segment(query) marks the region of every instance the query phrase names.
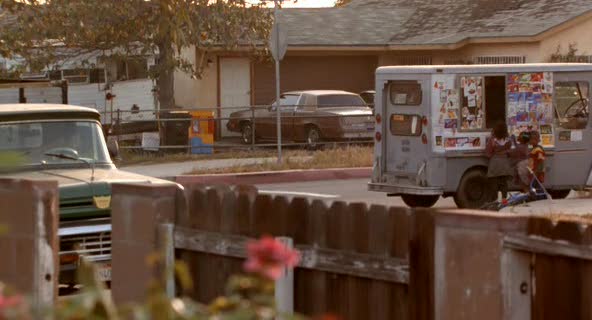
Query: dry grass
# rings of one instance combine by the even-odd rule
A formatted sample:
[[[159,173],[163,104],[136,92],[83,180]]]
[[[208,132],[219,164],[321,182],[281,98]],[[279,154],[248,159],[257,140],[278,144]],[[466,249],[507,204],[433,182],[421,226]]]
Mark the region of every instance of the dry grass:
[[[116,163],[119,166],[126,166],[144,164],[151,164],[170,163],[200,160],[228,159],[245,158],[262,158],[275,157],[277,154],[276,150],[257,150],[251,151],[247,150],[233,151],[228,151],[206,155],[208,154],[203,154],[197,155],[183,153],[173,154],[166,154],[142,152],[131,152],[122,150],[121,160]],[[285,153],[287,157],[304,157],[310,155],[310,152],[303,150],[286,150]]]
[[[371,167],[373,163],[373,147],[348,146],[349,147],[343,147],[327,149],[308,153],[307,160],[302,160],[303,155],[287,155],[281,165],[274,161],[261,164],[229,167],[225,168],[206,170],[196,170],[187,174],[211,174],[234,173],[256,172],[269,171],[292,170],[318,169],[339,168]]]

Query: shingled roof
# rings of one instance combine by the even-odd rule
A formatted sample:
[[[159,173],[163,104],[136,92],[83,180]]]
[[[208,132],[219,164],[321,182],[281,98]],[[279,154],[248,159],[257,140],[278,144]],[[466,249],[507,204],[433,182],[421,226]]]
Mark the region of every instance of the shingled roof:
[[[336,8],[299,9],[295,8],[282,10],[279,20],[288,26],[289,46],[375,46],[418,45],[446,45],[455,44],[468,39],[510,37],[528,37],[535,36],[561,24],[592,11],[592,1],[571,0],[389,0],[355,0],[348,5]]]

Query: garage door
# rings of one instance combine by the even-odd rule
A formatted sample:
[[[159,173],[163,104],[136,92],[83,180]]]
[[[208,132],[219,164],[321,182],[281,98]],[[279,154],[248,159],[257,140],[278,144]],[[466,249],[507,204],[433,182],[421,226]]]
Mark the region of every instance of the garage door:
[[[297,90],[343,90],[357,93],[374,88],[374,75],[378,60],[376,56],[325,56],[321,57],[309,56],[296,57],[290,56],[284,59],[281,64],[281,92]],[[255,80],[254,84],[255,104],[269,104],[275,97],[275,72],[273,63],[256,63],[254,71]]]

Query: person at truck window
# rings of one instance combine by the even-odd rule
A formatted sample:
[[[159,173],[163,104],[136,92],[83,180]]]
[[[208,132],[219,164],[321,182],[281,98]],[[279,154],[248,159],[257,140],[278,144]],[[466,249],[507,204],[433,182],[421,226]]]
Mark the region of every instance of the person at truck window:
[[[517,143],[515,136],[510,137],[515,148],[510,149],[509,154],[512,164],[515,169],[515,183],[520,186],[523,192],[528,192],[529,185],[530,181],[530,175],[528,169],[529,160],[529,156],[530,150],[529,151],[530,134],[527,132],[523,132],[519,135]]]
[[[487,176],[492,184],[496,189],[496,193],[501,192],[504,199],[508,197],[508,180],[513,176],[514,172],[508,156],[511,148],[511,143],[505,122],[498,122],[492,131],[492,135],[487,144],[486,149],[486,154],[489,158],[489,162]]]
[[[532,131],[530,135],[530,144],[532,148],[529,155],[529,166],[532,171],[538,180],[542,183],[544,183],[545,173],[545,161],[546,157],[545,152],[542,146],[540,146],[540,134],[536,131]]]

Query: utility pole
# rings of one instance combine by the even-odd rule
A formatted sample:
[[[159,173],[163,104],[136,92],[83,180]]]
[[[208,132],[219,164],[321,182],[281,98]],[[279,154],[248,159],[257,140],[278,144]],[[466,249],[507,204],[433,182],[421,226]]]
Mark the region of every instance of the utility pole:
[[[275,59],[275,67],[276,89],[276,114],[277,136],[278,163],[281,164],[282,160],[282,145],[281,121],[280,88],[280,63],[281,59],[280,48],[280,33],[278,19],[279,6],[281,5],[281,0],[274,0],[274,38],[276,38],[272,40],[273,45],[275,45],[275,52],[277,52]]]

